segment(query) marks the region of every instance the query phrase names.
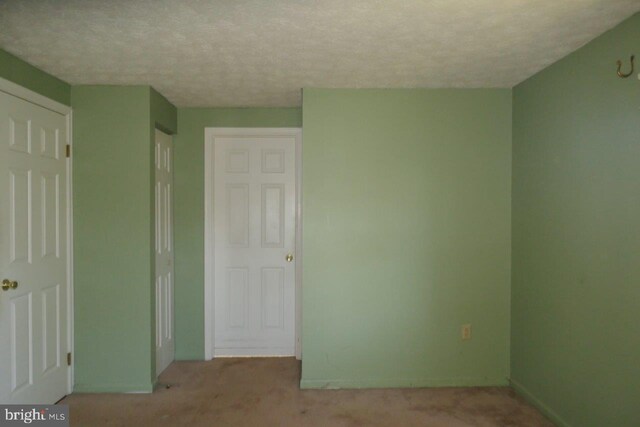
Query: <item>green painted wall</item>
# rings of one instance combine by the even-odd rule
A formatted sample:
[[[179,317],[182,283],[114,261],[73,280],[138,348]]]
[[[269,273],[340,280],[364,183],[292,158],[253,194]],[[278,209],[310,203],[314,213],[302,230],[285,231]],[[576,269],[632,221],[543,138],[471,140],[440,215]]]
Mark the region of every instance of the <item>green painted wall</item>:
[[[71,91],[70,85],[63,81],[35,67],[0,48],[0,77],[6,79],[66,105],[70,105]]]
[[[180,360],[201,360],[204,356],[204,133],[205,127],[301,127],[301,109],[297,108],[179,108],[178,113],[178,133],[175,140],[174,153],[175,162],[174,179],[175,192],[174,215],[176,295],[175,296],[176,358]]]
[[[74,177],[75,325],[75,392],[124,391],[150,391],[155,380],[154,352],[155,344],[154,328],[153,185],[152,148],[154,124],[158,121],[167,129],[175,128],[175,108],[147,86],[74,86],[72,90],[72,106],[74,110]]]
[[[615,60],[624,58],[627,71],[629,54],[640,55],[640,18],[637,14],[616,28],[514,88],[513,139],[513,254],[511,378],[517,389],[543,409],[559,424],[573,427],[640,426],[640,285],[640,83],[636,75],[626,79],[617,78]]]
[[[467,90],[358,90],[312,89],[303,91],[303,221],[304,225],[303,328],[302,387],[372,387],[506,384],[509,371],[510,230],[511,159],[511,91],[507,89]],[[461,342],[461,324],[473,324],[473,339]]]

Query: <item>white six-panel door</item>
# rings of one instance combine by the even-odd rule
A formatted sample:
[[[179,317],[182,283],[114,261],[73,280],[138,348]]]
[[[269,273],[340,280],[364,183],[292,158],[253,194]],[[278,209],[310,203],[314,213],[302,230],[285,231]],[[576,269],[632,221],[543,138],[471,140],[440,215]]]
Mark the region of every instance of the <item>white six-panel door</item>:
[[[67,318],[67,168],[65,154],[67,139],[67,117],[0,91],[0,280],[4,281],[0,294],[0,403],[54,403],[66,394],[68,385],[67,346],[68,329]]]
[[[244,136],[214,136],[214,201],[215,327],[214,356],[258,356],[295,355],[295,228],[296,177],[295,173],[296,135],[257,135],[248,131]]]
[[[155,288],[156,316],[156,373],[160,374],[174,359],[175,346],[174,341],[174,285],[173,262],[173,215],[172,204],[173,178],[172,137],[156,129],[155,142],[155,252],[156,267]]]

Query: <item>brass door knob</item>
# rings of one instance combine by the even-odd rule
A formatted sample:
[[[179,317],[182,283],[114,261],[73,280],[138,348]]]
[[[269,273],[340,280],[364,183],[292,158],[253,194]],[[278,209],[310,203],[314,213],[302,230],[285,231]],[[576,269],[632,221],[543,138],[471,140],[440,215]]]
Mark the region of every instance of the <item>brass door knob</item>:
[[[291,254],[287,254],[286,259],[287,262],[292,262],[293,258],[293,255]]]
[[[7,279],[4,279],[2,282],[2,289],[3,291],[7,291],[10,289],[16,289],[18,286],[18,282],[16,281],[11,281]]]

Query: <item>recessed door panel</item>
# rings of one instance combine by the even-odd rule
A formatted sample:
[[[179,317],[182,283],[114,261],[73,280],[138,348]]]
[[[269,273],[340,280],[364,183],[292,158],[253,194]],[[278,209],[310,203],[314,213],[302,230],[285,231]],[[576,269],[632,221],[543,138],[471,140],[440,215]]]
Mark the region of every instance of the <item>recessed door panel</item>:
[[[263,268],[262,271],[262,324],[263,328],[276,328],[280,329],[283,327],[284,313],[284,269],[279,266],[274,268]]]
[[[161,276],[156,276],[156,288],[155,292],[156,298],[156,343],[157,351],[161,347],[163,335],[163,319],[162,314],[164,310],[163,298],[164,288],[163,284],[164,278]]]
[[[11,360],[12,385],[11,389],[12,393],[33,383],[33,327],[32,294],[28,293],[11,300],[11,338],[10,347],[12,351]]]
[[[164,248],[168,253],[172,252],[173,243],[172,240],[172,225],[173,221],[172,216],[172,205],[171,184],[167,183],[164,187],[165,190],[164,193],[165,198],[164,203],[164,212],[165,210],[164,219]]]
[[[272,149],[270,150],[262,150],[262,173],[285,173],[285,151],[281,149]]]
[[[43,258],[48,256],[59,257],[59,241],[60,237],[59,222],[60,213],[59,198],[59,175],[51,173],[43,173],[41,176],[41,196],[40,200],[41,206],[41,254]]]
[[[226,151],[226,165],[225,169],[227,173],[249,173],[249,150],[243,149],[231,149]]]
[[[25,170],[9,170],[9,177],[10,192],[9,196],[10,216],[10,263],[31,263],[32,247],[32,205],[31,182],[32,172]]]
[[[13,151],[27,153],[31,153],[31,120],[8,116],[10,134],[9,135],[9,148]]]
[[[40,152],[41,156],[52,159],[57,160],[59,159],[60,153],[59,133],[58,129],[53,129],[44,127],[40,129]]]
[[[229,268],[227,274],[228,316],[228,329],[244,328],[246,324],[249,282],[248,269],[244,268]]]
[[[42,346],[42,372],[46,373],[55,368],[60,366],[60,350],[61,346],[60,337],[60,285],[54,285],[43,290],[42,295],[42,329],[43,333]]]
[[[249,243],[249,188],[248,184],[240,183],[242,184],[230,184],[226,186],[227,199],[226,203],[228,210],[226,217],[228,222],[227,230],[228,242],[228,247],[248,247]]]
[[[261,226],[262,230],[262,247],[267,248],[281,248],[284,244],[284,225],[285,221],[284,214],[284,184],[262,184],[262,222]]]
[[[173,273],[169,272],[166,277],[165,284],[164,297],[165,303],[163,308],[164,310],[164,338],[168,341],[173,339],[173,316],[174,296],[173,279],[172,274]]]
[[[164,217],[164,212],[162,206],[162,183],[156,181],[155,190],[155,200],[156,204],[155,211],[155,243],[157,255],[162,253],[163,242],[162,227]]]

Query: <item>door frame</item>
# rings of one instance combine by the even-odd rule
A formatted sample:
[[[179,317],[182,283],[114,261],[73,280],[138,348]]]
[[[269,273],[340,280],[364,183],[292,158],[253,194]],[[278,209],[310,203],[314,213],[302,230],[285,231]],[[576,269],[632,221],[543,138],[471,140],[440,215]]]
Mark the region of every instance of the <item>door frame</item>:
[[[72,357],[68,372],[67,394],[73,393],[74,377],[74,308],[73,289],[74,285],[73,274],[73,192],[72,177],[73,155],[66,158],[67,175],[66,179],[67,199],[67,211],[68,213],[67,222],[67,323],[68,330],[67,337],[67,353],[71,353]],[[73,146],[72,124],[73,116],[72,108],[24,87],[0,77],[0,91],[29,102],[36,105],[60,114],[66,117],[67,137],[66,145]]]
[[[302,128],[298,127],[284,128],[240,128],[206,127],[204,145],[205,156],[204,179],[205,203],[204,210],[205,214],[204,223],[205,236],[204,261],[205,272],[204,283],[204,360],[214,359],[215,335],[215,267],[214,221],[214,157],[215,153],[214,144],[214,138],[225,136],[237,137],[248,136],[283,136],[295,138],[295,174],[296,190],[295,211],[296,231],[295,244],[295,355],[297,359],[301,359],[302,351],[301,334],[302,318],[302,166]]]

